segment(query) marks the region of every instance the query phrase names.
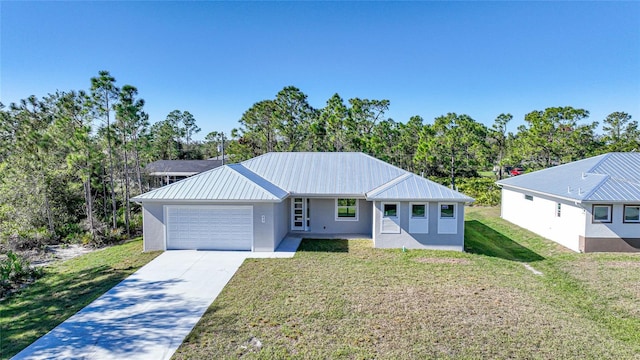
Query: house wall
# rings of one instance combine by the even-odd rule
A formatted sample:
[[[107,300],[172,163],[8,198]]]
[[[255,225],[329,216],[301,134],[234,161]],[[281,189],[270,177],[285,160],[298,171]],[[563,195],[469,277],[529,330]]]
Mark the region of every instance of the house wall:
[[[289,198],[281,202],[273,204],[274,230],[274,249],[276,249],[280,243],[286,236],[289,230],[290,216],[290,203]]]
[[[502,197],[501,214],[502,218],[539,235],[554,241],[576,252],[580,251],[580,237],[585,235],[585,212],[583,208],[572,202],[509,189],[502,188]],[[561,217],[556,216],[557,203],[561,203]],[[533,200],[525,200],[525,195],[533,195]]]
[[[165,238],[164,215],[163,204],[155,203],[146,203],[142,205],[143,213],[143,251],[147,252],[148,251],[165,250]]]
[[[276,246],[280,243],[283,237],[277,238],[275,231],[277,219],[274,213],[274,203],[255,203],[253,206],[253,213],[254,219],[253,226],[254,246],[253,251],[274,251]],[[264,223],[262,218],[264,215]]]
[[[358,202],[358,221],[349,220],[345,221],[340,221],[336,220],[336,200],[333,198],[329,199],[315,198],[311,198],[309,203],[310,209],[310,225],[309,232],[320,234],[371,234],[372,222],[372,207],[371,203],[361,198]],[[290,219],[289,221],[289,229],[290,227]]]
[[[283,221],[280,214],[274,214],[274,210],[277,206],[281,211],[285,205],[281,204],[267,203],[231,203],[209,202],[199,204],[202,205],[249,205],[253,206],[253,251],[273,251],[284,237],[287,231],[286,225]],[[164,205],[168,204],[148,202],[143,203],[143,233],[144,251],[166,250],[165,231]],[[170,202],[170,205],[195,205],[192,203]]]
[[[389,231],[393,227],[383,224],[383,204],[388,202],[375,201],[373,208],[373,233],[374,247],[379,248],[398,248],[405,247],[411,249],[439,249],[463,251],[464,247],[464,203],[456,203],[456,210],[455,225],[442,223],[439,218],[439,202],[429,202],[427,207],[428,233],[412,233],[409,231],[410,227],[410,202],[399,202],[399,215],[397,221],[399,233],[382,233],[382,226]],[[445,234],[441,233],[446,226]],[[449,233],[454,231],[451,229],[455,227],[455,233]]]
[[[586,228],[585,235],[580,238],[580,245],[581,251],[588,252],[608,251],[625,252],[635,252],[640,251],[640,223],[623,223],[624,204],[617,204],[597,203],[600,205],[612,205],[612,212],[611,223],[603,223],[593,222],[593,217],[592,213],[593,209],[593,204],[584,204],[586,215]]]

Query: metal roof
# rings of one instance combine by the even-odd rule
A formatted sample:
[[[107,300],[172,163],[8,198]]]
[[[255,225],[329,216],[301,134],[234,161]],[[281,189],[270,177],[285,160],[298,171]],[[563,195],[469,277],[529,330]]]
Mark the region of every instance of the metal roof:
[[[144,168],[145,172],[151,175],[161,175],[184,174],[197,174],[223,165],[221,160],[159,160],[147,164]]]
[[[609,153],[586,159],[498,181],[497,183],[504,187],[531,191],[581,202],[640,202],[640,153],[631,152],[629,153]]]
[[[367,193],[367,200],[419,200],[428,199],[434,201],[452,201],[473,202],[474,199],[444,186],[419,176],[411,173],[408,173],[395,180],[379,188]]]
[[[287,190],[293,194],[306,195],[343,194],[361,195],[394,179],[407,172],[401,169],[362,153],[352,152],[273,152],[242,162],[244,166],[280,187]]]
[[[248,170],[237,164],[220,167],[151,191],[132,198],[133,201],[173,200],[200,201],[204,200],[209,201],[214,200],[223,201],[242,201],[246,200],[278,202],[287,197],[288,193]]]
[[[133,201],[172,200],[189,200],[280,201],[290,195],[328,197],[343,196],[367,198],[371,195],[376,199],[382,199],[392,195],[396,199],[473,201],[473,199],[428,180],[362,153],[318,153],[300,152],[298,153],[268,153],[241,163],[223,166],[135,197]]]

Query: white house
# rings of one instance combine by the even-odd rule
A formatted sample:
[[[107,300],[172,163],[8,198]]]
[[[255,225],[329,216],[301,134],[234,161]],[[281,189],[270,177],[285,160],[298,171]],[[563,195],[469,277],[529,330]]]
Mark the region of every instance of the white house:
[[[605,251],[628,252],[640,251],[640,153],[610,153],[550,168],[502,180],[497,182],[502,188],[502,202],[501,215],[504,219],[554,241],[577,252],[596,252]]]
[[[131,200],[142,203],[144,250],[191,249],[274,251],[285,237],[291,234],[306,237],[362,236],[372,238],[375,247],[395,247],[464,250],[464,205],[474,199],[362,153],[301,153],[270,153],[236,164],[224,165],[138,196]]]

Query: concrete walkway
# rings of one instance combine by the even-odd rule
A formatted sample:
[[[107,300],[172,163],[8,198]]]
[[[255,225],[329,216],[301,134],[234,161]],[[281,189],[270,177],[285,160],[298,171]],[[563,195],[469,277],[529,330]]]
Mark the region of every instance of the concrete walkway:
[[[13,359],[169,359],[246,258],[292,257],[300,243],[300,238],[288,237],[281,244],[277,251],[261,253],[226,251],[166,251],[80,311],[16,355]]]

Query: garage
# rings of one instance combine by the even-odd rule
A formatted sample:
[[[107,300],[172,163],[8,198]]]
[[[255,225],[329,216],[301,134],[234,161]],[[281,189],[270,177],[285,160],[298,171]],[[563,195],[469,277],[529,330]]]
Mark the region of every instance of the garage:
[[[253,246],[253,206],[233,206],[229,205],[213,206],[193,205],[195,206],[166,206],[166,249],[226,250],[242,250],[251,251]]]

